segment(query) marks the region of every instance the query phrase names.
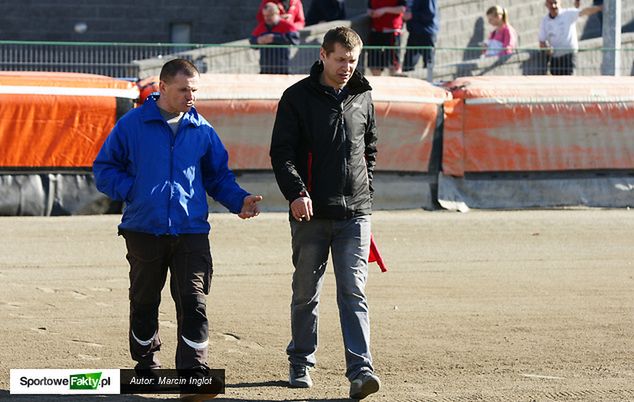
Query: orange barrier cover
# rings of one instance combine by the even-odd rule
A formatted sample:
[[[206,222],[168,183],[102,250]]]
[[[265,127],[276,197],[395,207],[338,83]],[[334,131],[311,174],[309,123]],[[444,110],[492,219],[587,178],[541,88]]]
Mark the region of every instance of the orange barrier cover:
[[[254,170],[270,170],[269,146],[278,101],[286,88],[305,77],[301,75],[242,75],[202,74],[196,103],[198,111],[210,121],[221,137],[230,155],[230,164],[233,169]],[[449,95],[445,90],[415,79],[388,77],[369,77],[379,132],[377,170],[421,172],[427,172],[439,107]]]
[[[443,171],[448,175],[461,176],[468,172],[543,171],[634,169],[634,133],[631,129],[634,113],[634,77],[559,77],[545,76],[499,77],[463,77],[446,84],[455,99],[446,104],[443,150]]]
[[[67,73],[17,73],[1,72],[0,77],[0,168],[90,167],[103,142],[115,123],[117,110],[117,97],[132,99],[138,97],[138,91],[132,83],[96,75]]]

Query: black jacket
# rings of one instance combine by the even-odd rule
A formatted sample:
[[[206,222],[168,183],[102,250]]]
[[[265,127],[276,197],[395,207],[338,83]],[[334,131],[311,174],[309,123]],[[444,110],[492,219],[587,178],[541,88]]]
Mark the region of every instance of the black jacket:
[[[310,76],[289,87],[284,93],[279,103],[272,138],[270,153],[273,168],[277,182],[285,198],[291,202],[307,191],[313,202],[314,218],[345,219],[371,213],[373,192],[372,179],[375,165],[377,137],[373,105],[370,93],[371,87],[362,74],[356,70],[346,86],[347,94],[341,103],[333,90],[320,84],[319,79],[324,66],[320,61],[312,67]]]

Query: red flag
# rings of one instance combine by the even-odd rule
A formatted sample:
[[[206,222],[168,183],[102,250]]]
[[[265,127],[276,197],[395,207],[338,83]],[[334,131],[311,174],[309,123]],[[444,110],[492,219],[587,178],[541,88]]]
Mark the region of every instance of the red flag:
[[[387,268],[377,247],[372,234],[371,233],[370,244],[370,250],[368,260],[368,262],[376,262],[379,266],[381,270],[381,272],[387,272]]]

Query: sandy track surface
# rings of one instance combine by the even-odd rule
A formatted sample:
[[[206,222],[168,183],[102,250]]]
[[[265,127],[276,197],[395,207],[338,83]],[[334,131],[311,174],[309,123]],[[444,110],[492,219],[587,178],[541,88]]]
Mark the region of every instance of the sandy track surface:
[[[372,345],[376,368],[384,386],[367,401],[634,401],[634,210],[560,210],[556,211],[473,211],[467,214],[415,211],[379,212],[374,215],[373,231],[391,271],[383,275],[373,263],[368,286],[372,325]],[[127,349],[127,265],[123,240],[115,235],[119,216],[0,218],[0,399],[45,401],[72,400],[148,401],[167,399],[171,396],[49,397],[12,397],[9,393],[9,368],[132,368]],[[227,214],[213,214],[211,238],[215,272],[207,309],[210,320],[210,366],[227,370],[227,393],[219,401],[344,401],[348,392],[331,266],[328,271],[321,303],[320,344],[317,369],[312,372],[315,387],[306,391],[286,388],[287,363],[284,350],[289,338],[289,310],[291,274],[289,229],[286,214],[268,213],[248,222]],[[164,366],[173,367],[175,339],[175,312],[166,286],[160,316]]]

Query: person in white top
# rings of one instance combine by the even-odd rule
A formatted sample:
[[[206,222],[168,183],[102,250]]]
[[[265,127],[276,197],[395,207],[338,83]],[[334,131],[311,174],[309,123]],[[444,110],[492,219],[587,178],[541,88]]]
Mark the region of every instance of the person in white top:
[[[591,15],[601,11],[603,6],[590,6],[579,10],[579,0],[575,0],[575,8],[567,8],[559,9],[559,0],[545,0],[545,5],[548,9],[548,14],[543,18],[540,26],[539,35],[540,48],[546,49],[547,62],[551,75],[572,75],[576,64],[576,53],[578,49],[578,44],[576,24],[578,18]]]

